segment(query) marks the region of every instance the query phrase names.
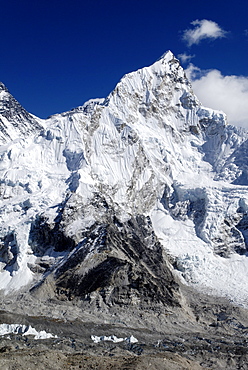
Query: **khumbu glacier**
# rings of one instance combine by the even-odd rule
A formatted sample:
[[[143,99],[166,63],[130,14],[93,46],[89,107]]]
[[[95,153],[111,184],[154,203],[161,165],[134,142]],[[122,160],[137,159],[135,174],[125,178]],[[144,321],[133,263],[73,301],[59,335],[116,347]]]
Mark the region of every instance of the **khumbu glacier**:
[[[154,254],[170,255],[170,269],[177,278],[201,291],[225,297],[239,305],[248,306],[248,269],[247,245],[248,241],[248,132],[244,129],[228,125],[227,118],[223,112],[203,107],[195,95],[182,67],[172,53],[168,51],[152,65],[128,74],[123,77],[106,99],[94,99],[71,111],[55,115],[44,120],[26,112],[12,96],[4,85],[0,85],[0,262],[0,288],[3,294],[10,295],[29,290],[40,290],[46,283],[54,287],[53,294],[71,299],[76,296],[92,298],[99,295],[108,302],[115,288],[100,274],[104,265],[110,272],[127,268],[125,249],[110,252],[104,247],[108,232],[108,225],[113,224],[113,239],[118,230],[128,239],[135,228],[140,230],[146,261]],[[132,290],[143,278],[143,272],[139,269],[132,281]],[[87,288],[87,282],[92,281],[92,276],[99,276],[105,284],[96,283]],[[155,278],[155,272],[146,266],[146,273]],[[136,303],[142,298],[137,294],[132,296],[132,302]],[[123,288],[126,283],[121,277],[117,282]],[[73,277],[67,271],[76,266]]]

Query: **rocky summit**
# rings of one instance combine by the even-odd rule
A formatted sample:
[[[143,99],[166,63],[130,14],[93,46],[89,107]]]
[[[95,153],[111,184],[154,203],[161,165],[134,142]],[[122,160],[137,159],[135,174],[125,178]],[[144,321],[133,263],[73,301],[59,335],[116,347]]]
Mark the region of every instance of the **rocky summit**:
[[[0,84],[0,255],[0,364],[2,369],[16,369],[26,365],[31,369],[90,369],[247,369],[248,287],[247,277],[248,203],[247,130],[229,125],[225,113],[203,107],[195,95],[180,63],[169,50],[153,65],[125,75],[106,99],[94,99],[70,111],[52,116],[45,120],[28,113],[12,96],[4,85]]]

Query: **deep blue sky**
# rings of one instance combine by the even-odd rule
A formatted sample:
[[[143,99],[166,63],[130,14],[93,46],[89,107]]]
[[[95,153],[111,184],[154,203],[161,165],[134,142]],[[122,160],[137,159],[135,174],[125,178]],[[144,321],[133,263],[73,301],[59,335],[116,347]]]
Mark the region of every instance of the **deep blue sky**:
[[[248,36],[244,34],[248,26],[248,2],[243,0],[231,3],[221,0],[174,1],[158,0],[147,1],[129,0],[108,1],[100,0],[67,0],[63,1],[51,0],[0,0],[1,8],[0,33],[0,79],[15,97],[27,110],[40,117],[44,118],[52,114],[64,111],[83,104],[89,98],[104,97],[109,93],[124,74],[151,64],[169,49],[176,55],[185,52],[195,55],[194,64],[203,69],[210,68],[218,68],[223,74],[248,75]],[[214,40],[205,40],[189,49],[181,39],[182,31],[190,27],[190,23],[196,19],[207,19],[217,22],[220,27],[229,32],[226,38]]]

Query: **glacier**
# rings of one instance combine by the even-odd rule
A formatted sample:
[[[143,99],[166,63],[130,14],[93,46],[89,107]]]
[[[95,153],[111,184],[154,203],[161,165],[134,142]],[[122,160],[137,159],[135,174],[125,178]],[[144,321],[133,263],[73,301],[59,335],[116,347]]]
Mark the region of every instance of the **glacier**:
[[[84,272],[88,273],[90,264],[94,265],[100,242],[98,237],[89,237],[90,232],[100,235],[100,226],[108,224],[113,218],[120,229],[136,217],[149,223],[166,253],[170,255],[174,274],[185,283],[193,286],[201,291],[226,297],[237,304],[247,306],[248,286],[247,278],[248,261],[247,257],[248,229],[247,225],[248,195],[247,139],[248,133],[245,129],[228,125],[226,115],[222,112],[203,107],[195,95],[182,67],[173,54],[169,51],[152,65],[125,75],[107,98],[90,100],[83,105],[70,111],[52,116],[44,120],[30,114],[13,98],[4,85],[0,84],[0,242],[0,289],[5,295],[39,286],[60,273],[74,257],[85,253],[84,258],[91,261]],[[97,293],[90,290],[91,299]],[[154,237],[148,233],[146,237],[150,240]],[[150,253],[155,253],[149,243]]]

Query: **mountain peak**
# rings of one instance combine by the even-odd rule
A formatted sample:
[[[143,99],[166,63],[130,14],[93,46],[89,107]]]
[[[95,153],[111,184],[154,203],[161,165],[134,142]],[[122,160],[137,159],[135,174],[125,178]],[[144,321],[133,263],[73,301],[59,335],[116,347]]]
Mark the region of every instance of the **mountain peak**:
[[[228,262],[215,257],[241,258],[246,253],[248,237],[247,229],[248,191],[234,187],[248,185],[248,171],[241,153],[246,153],[246,145],[241,146],[248,135],[226,128],[223,114],[201,106],[193,92],[182,68],[172,52],[168,50],[156,63],[124,76],[106,100],[92,100],[74,112],[54,116],[44,122],[27,113],[11,95],[3,92],[0,107],[0,119],[2,123],[0,133],[0,143],[5,144],[1,149],[0,218],[1,225],[0,236],[3,246],[0,250],[0,261],[3,267],[0,271],[0,288],[9,291],[32,281],[34,275],[38,279],[55,269],[59,258],[63,256],[66,270],[71,250],[78,251],[82,248],[85,252],[84,237],[88,238],[88,251],[102,247],[100,238],[106,238],[106,226],[115,216],[121,229],[126,221],[142,216],[149,216],[156,234],[177,261],[179,271],[188,271],[183,276],[189,282],[197,279],[198,287],[204,280],[204,286],[218,291],[240,302],[248,296],[248,284],[244,282],[243,292],[235,293],[243,277],[241,268],[225,288],[221,282],[229,273]],[[125,256],[118,252],[121,265],[125,266]],[[217,263],[222,274],[220,279],[215,276]],[[145,224],[144,218],[138,218],[140,231]],[[113,260],[113,254],[109,255],[106,266]],[[48,257],[51,265],[43,263]],[[99,242],[95,243],[94,234],[99,238]],[[195,255],[202,256],[200,260],[195,260]],[[7,88],[1,83],[2,91]],[[103,265],[99,264],[100,273]]]
[[[9,92],[5,85],[0,81],[0,92],[4,91],[5,92]]]
[[[162,60],[160,61],[168,62],[172,60],[177,60],[174,55],[170,50],[166,51],[158,60],[158,61]]]
[[[35,117],[31,114],[26,111],[21,105],[11,94],[4,84],[0,81],[0,120],[1,124],[0,131],[0,145],[5,144],[14,140],[19,139],[26,137],[30,133],[39,132],[42,128],[40,120]]]

